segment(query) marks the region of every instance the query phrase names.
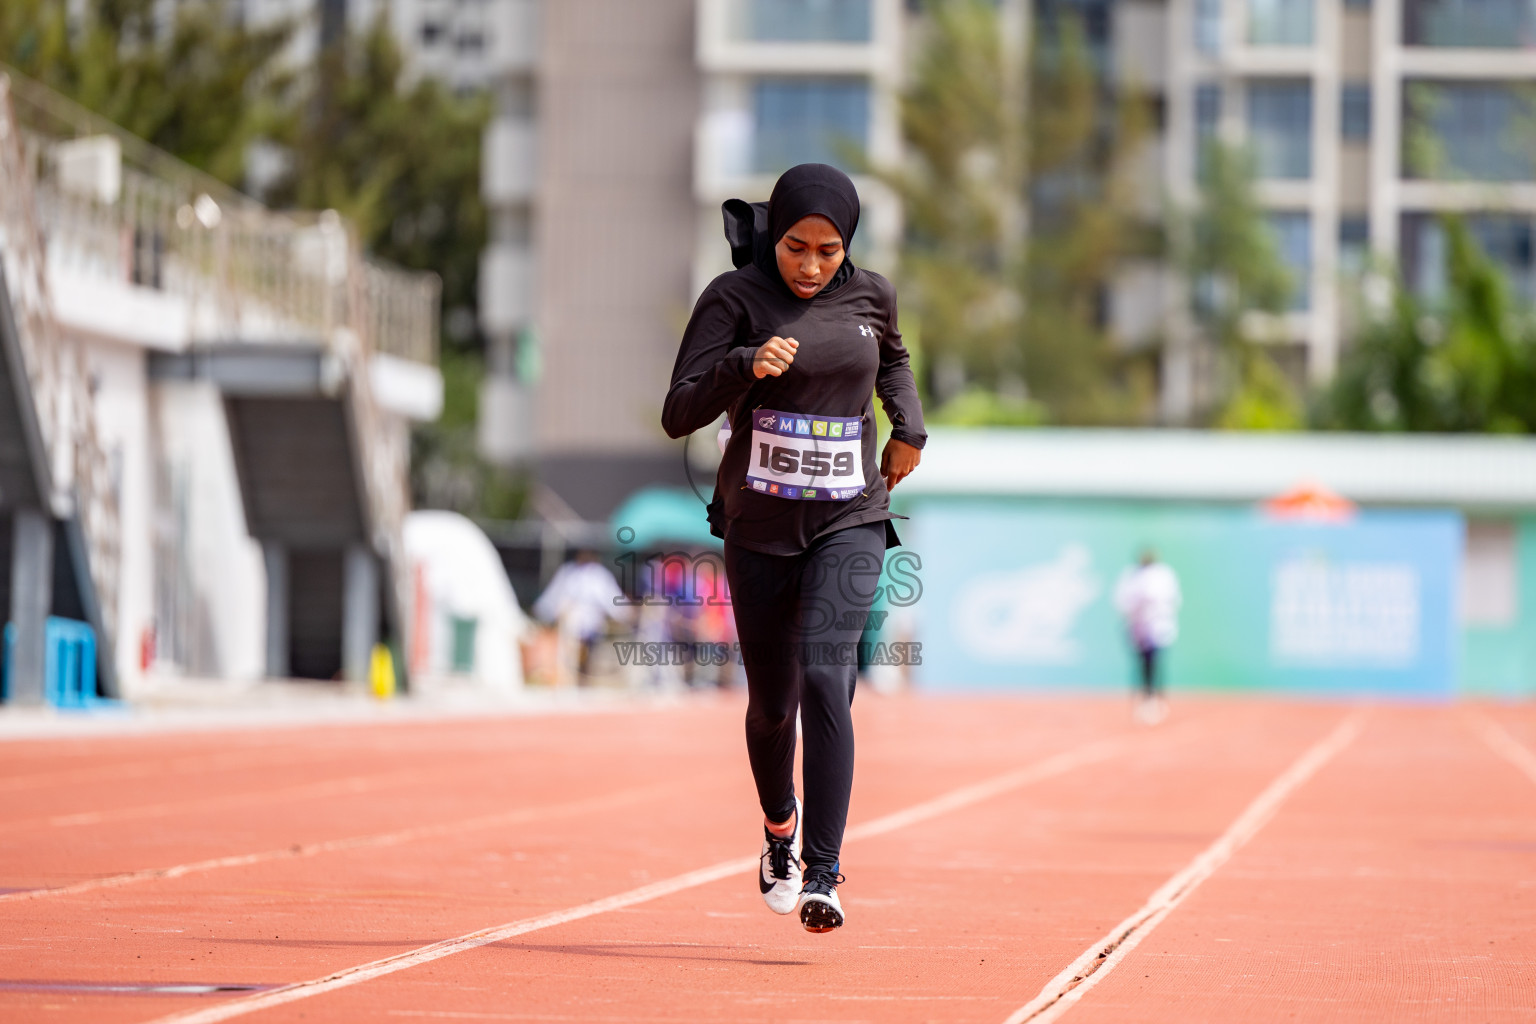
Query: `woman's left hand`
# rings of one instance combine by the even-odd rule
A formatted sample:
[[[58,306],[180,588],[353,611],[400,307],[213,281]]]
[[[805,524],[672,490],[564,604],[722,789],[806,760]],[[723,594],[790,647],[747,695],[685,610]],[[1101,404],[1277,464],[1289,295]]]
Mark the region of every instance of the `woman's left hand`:
[[[880,471],[888,490],[892,489],[918,466],[921,456],[920,450],[904,442],[891,438],[887,442],[882,454]]]

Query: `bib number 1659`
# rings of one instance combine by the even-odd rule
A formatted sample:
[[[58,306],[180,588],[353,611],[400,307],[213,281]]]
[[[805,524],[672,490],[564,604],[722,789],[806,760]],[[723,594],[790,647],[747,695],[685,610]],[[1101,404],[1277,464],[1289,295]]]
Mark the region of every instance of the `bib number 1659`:
[[[835,476],[842,477],[854,475],[855,466],[853,453],[846,451],[837,452],[835,456],[828,452],[808,451],[802,452],[792,447],[774,446],[759,442],[759,466],[780,475],[787,475],[802,472],[809,477]]]

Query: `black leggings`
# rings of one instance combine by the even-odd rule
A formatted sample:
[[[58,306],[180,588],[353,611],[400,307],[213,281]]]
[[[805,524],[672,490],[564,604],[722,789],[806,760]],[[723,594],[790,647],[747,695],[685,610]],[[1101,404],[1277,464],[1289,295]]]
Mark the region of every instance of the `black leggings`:
[[[749,758],[764,815],[776,822],[788,820],[794,811],[795,714],[799,708],[804,739],[804,858],[806,865],[837,869],[855,765],[851,707],[857,675],[857,647],[876,591],[885,548],[886,524],[878,522],[845,528],[822,537],[799,556],[773,556],[725,544],[725,563],[750,693],[745,727]]]

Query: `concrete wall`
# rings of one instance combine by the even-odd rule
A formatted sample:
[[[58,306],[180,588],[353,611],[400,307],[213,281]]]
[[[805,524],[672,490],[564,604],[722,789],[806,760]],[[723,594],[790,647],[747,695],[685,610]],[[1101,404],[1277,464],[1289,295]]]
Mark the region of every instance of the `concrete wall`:
[[[89,341],[85,357],[96,388],[95,423],[111,466],[117,488],[120,537],[119,583],[115,658],[119,680],[134,680],[141,670],[139,651],[144,631],[154,620],[155,566],[151,541],[154,524],[153,491],[154,454],[150,446],[149,404],[145,352],[136,346],[108,341]]]
[[[536,435],[539,454],[567,500],[582,504],[582,481],[639,458],[656,463],[658,472],[676,460],[658,421],[680,334],[687,318],[696,211],[692,195],[693,134],[699,103],[699,77],[694,60],[694,0],[562,0],[545,8],[543,62],[540,72],[540,189],[535,233],[540,271],[538,307],[543,370],[537,396]]]
[[[160,583],[157,593],[157,614],[162,620],[179,610],[180,623],[159,622],[164,657],[176,653],[165,648],[169,628],[182,629],[182,663],[171,667],[191,674],[236,679],[258,678],[264,674],[265,576],[259,545],[248,535],[221,397],[211,383],[158,383],[153,390],[153,427],[162,461],[158,469],[155,534],[137,541],[156,550]]]

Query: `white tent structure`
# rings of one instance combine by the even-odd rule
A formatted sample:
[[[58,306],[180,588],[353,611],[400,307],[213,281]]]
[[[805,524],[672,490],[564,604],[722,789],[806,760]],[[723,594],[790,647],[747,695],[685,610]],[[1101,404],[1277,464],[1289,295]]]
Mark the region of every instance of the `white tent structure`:
[[[515,691],[523,685],[520,643],[529,627],[496,550],[482,530],[465,516],[448,511],[418,511],[407,514],[404,524],[404,546],[414,581],[413,638],[413,683],[457,677],[492,691]]]

